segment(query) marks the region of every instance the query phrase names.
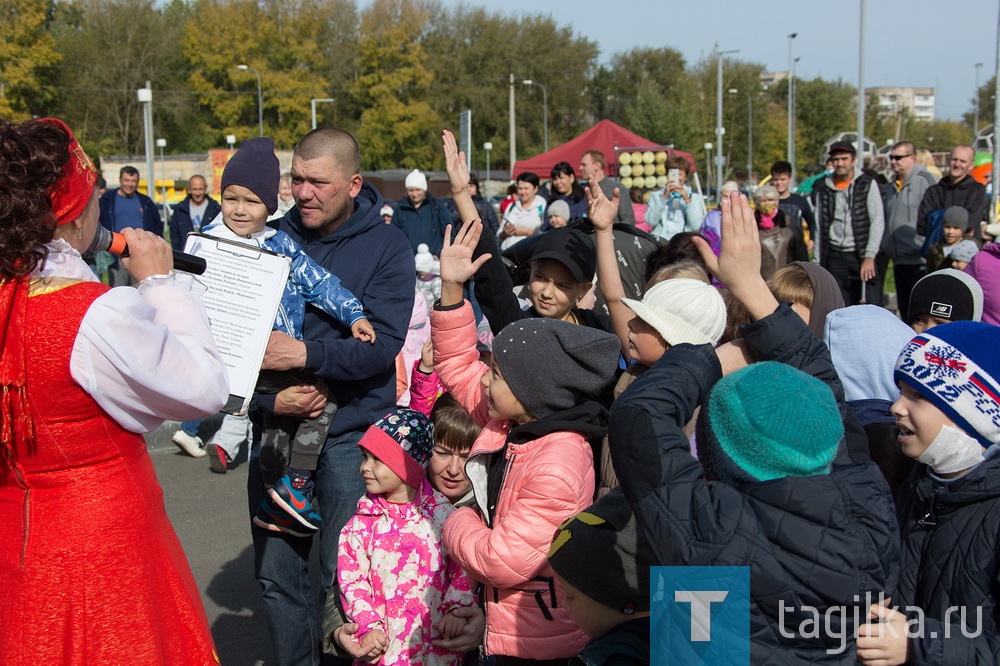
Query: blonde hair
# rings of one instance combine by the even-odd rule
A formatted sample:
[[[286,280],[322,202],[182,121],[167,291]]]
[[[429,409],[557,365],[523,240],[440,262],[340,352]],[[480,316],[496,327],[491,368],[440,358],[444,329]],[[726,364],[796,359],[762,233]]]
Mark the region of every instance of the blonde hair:
[[[702,265],[695,261],[691,260],[682,260],[657,270],[649,280],[646,286],[647,291],[653,286],[669,279],[678,278],[688,278],[698,280],[711,285],[711,280],[708,274]]]
[[[926,149],[920,149],[916,151],[915,162],[923,166],[936,166],[933,159],[932,153]]]
[[[772,274],[767,280],[767,285],[776,299],[780,302],[786,301],[803,305],[808,308],[812,307],[815,289],[806,272],[802,267],[793,264],[784,267]]]

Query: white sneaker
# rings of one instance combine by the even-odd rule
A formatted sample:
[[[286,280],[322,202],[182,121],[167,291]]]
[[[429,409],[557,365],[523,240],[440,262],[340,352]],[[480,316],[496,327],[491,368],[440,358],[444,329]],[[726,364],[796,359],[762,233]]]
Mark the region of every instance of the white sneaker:
[[[180,448],[184,452],[193,457],[198,458],[206,456],[207,454],[203,447],[202,440],[198,437],[189,435],[182,430],[177,430],[172,437],[172,442]]]

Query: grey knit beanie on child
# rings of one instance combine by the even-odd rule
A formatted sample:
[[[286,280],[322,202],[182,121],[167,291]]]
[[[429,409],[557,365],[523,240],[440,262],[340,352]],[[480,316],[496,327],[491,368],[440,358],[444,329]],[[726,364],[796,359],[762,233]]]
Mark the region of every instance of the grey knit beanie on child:
[[[503,378],[515,396],[532,416],[540,419],[552,413],[574,407],[580,393],[595,394],[611,381],[617,368],[620,343],[615,335],[592,328],[554,319],[532,318],[518,321],[508,325],[493,340],[493,354]]]

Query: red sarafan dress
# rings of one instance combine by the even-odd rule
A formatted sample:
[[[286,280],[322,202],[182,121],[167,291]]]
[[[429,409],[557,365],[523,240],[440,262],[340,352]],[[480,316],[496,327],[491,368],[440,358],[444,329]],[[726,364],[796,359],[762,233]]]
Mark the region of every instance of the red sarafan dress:
[[[31,331],[26,335],[27,399],[35,429],[34,441],[0,451],[0,663],[4,666],[80,665],[200,666],[219,663],[201,600],[184,553],[165,512],[162,493],[142,436],[121,428],[71,377],[70,360],[75,337],[89,305],[109,288],[99,283],[59,279],[33,282],[26,312]]]

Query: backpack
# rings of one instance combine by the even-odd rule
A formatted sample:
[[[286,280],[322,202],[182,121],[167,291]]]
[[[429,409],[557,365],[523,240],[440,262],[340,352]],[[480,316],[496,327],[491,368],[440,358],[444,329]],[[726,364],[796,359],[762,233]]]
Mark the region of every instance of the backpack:
[[[933,245],[941,240],[943,233],[943,220],[945,209],[943,208],[930,211],[927,215],[927,231],[924,242],[920,250],[920,255],[925,258]]]

